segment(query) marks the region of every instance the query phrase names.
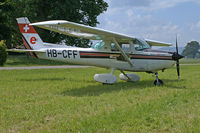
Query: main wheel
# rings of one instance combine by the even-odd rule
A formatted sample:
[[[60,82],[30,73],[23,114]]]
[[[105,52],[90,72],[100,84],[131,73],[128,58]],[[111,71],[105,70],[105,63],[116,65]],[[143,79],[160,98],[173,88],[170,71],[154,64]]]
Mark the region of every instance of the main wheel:
[[[156,80],[154,81],[154,85],[159,86],[164,84],[162,80],[158,79],[158,81]]]

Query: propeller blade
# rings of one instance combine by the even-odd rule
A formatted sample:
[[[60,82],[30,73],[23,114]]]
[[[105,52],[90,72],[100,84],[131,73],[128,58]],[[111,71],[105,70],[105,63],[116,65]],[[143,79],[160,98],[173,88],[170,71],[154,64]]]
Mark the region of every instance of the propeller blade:
[[[177,70],[178,80],[180,79],[180,71],[179,58],[177,58],[176,63]],[[177,35],[176,38],[176,55],[179,56],[178,46]]]
[[[180,69],[179,60],[177,60],[176,65],[177,69],[178,81],[180,78]]]
[[[178,54],[179,53],[178,48],[177,35],[176,37],[176,53]]]

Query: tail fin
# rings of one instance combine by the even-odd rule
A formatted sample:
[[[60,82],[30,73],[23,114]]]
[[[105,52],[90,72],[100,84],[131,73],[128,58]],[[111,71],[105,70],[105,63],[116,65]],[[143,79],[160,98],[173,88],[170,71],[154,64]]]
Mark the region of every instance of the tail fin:
[[[29,25],[30,23],[30,22],[27,17],[20,17],[22,18],[17,18],[17,22],[21,33],[22,33],[22,38],[26,48],[30,50],[36,50],[40,49],[44,47],[43,44],[43,42],[36,31],[35,30],[33,26]]]

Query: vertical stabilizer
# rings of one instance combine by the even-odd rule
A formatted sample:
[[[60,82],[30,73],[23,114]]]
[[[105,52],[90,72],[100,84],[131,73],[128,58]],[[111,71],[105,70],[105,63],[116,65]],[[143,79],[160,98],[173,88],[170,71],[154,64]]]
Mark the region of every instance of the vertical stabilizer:
[[[40,49],[44,47],[43,44],[43,42],[36,31],[35,30],[33,26],[29,25],[30,23],[30,22],[27,17],[20,17],[22,18],[17,18],[17,22],[21,33],[22,34],[22,38],[26,48],[32,50],[36,50]]]

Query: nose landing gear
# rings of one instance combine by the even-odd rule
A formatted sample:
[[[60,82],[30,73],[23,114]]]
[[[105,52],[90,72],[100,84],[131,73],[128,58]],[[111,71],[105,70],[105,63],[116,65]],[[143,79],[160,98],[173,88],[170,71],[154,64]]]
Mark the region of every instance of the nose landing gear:
[[[158,78],[158,73],[156,71],[155,76],[156,74],[156,80],[154,81],[154,85],[159,86],[164,84],[163,81]]]

